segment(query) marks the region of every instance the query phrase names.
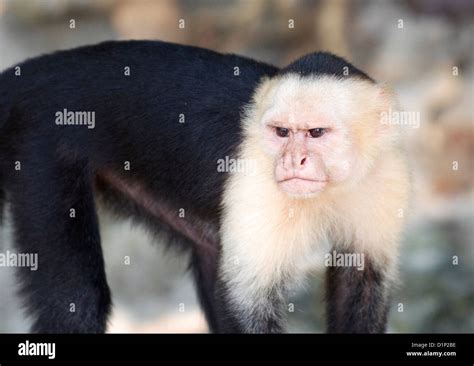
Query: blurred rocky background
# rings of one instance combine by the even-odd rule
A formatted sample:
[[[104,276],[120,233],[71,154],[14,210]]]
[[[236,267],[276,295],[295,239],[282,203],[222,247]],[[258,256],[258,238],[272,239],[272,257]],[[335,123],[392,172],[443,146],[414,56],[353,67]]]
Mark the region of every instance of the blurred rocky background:
[[[393,86],[404,109],[420,113],[420,126],[406,126],[407,144],[415,181],[413,206],[410,211],[400,262],[401,282],[393,297],[389,332],[474,332],[474,163],[474,2],[470,0],[415,0],[393,1],[361,0],[354,1],[334,0],[258,0],[204,1],[184,0],[0,0],[0,70],[30,57],[56,50],[113,39],[157,39],[195,45],[245,55],[282,66],[304,53],[319,50],[327,50],[346,57],[376,79],[385,81]],[[185,258],[169,252],[141,229],[102,213],[101,218],[102,236],[109,280],[115,304],[109,332],[206,332],[206,324],[197,304]],[[324,311],[322,299],[323,273],[315,273],[305,289],[292,295],[293,310],[288,313],[292,332],[324,332]],[[12,268],[0,268],[0,332],[23,332],[28,330],[29,319],[25,315],[16,296]],[[1,231],[0,252],[10,247],[10,228]],[[179,28],[179,22],[184,20],[184,28]],[[75,28],[70,28],[71,20],[75,21]]]

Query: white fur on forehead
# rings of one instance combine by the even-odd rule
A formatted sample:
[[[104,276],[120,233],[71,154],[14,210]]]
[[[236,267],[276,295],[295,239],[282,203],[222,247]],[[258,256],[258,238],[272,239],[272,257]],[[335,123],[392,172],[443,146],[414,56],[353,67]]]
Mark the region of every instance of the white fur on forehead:
[[[263,102],[261,106],[262,114],[262,123],[267,123],[282,115],[286,115],[290,123],[312,118],[316,119],[321,115],[327,122],[336,124],[343,123],[349,123],[353,117],[359,110],[361,105],[367,106],[367,101],[372,100],[371,106],[378,108],[377,98],[381,90],[376,84],[359,78],[341,78],[325,75],[309,77],[302,77],[296,74],[289,74],[275,80],[267,81],[268,87],[262,87],[263,93],[257,93],[260,98],[263,94]]]

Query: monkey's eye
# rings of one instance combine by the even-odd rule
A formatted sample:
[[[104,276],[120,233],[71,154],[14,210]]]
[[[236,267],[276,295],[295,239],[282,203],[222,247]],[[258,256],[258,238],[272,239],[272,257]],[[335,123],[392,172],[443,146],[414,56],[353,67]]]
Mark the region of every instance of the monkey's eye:
[[[276,127],[276,132],[277,136],[282,137],[288,137],[289,131],[287,128]]]
[[[326,129],[324,128],[314,128],[309,130],[309,133],[312,138],[318,138],[322,136],[326,131]]]

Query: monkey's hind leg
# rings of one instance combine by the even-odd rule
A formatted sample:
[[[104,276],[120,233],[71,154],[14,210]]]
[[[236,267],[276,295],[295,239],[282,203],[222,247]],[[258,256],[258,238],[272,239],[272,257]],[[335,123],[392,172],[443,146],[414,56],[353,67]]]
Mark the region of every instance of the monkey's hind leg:
[[[40,333],[95,333],[104,332],[111,302],[109,290],[106,279],[90,176],[86,162],[54,163],[50,160],[38,162],[27,161],[17,176],[14,188],[11,192],[12,213],[15,233],[14,238],[18,252],[37,256],[37,268],[18,268],[21,281],[21,291],[25,298],[25,303],[34,320],[32,331]]]

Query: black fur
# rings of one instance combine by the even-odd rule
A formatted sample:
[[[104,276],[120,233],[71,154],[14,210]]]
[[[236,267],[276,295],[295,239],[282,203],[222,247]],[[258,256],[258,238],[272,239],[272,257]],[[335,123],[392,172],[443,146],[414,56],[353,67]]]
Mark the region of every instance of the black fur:
[[[6,199],[10,204],[14,227],[14,240],[19,252],[38,253],[40,266],[36,272],[24,268],[19,271],[25,302],[34,318],[33,332],[104,332],[110,307],[110,295],[105,276],[96,212],[96,198],[100,198],[117,213],[144,223],[154,231],[168,233],[171,240],[192,251],[191,262],[199,297],[211,329],[223,332],[244,332],[242,321],[227,302],[225,286],[218,278],[220,207],[226,175],[217,171],[217,160],[235,156],[242,139],[241,113],[262,78],[277,75],[279,70],[273,66],[235,55],[225,55],[199,48],[152,41],[105,42],[104,43],[38,57],[20,64],[22,76],[16,76],[14,67],[0,73],[0,213]],[[317,53],[305,57],[285,68],[281,73],[292,72],[340,75],[345,61],[329,54]],[[84,126],[59,126],[55,124],[55,113],[63,110],[95,112],[95,129]],[[254,330],[265,332],[281,331],[279,312],[272,314],[245,314],[246,321],[255,321]],[[270,289],[266,296],[279,303],[281,294]],[[347,324],[332,320],[342,330],[350,329]],[[337,272],[331,276],[346,280],[345,274]],[[352,72],[360,76],[366,75],[347,64]],[[77,210],[75,219],[68,216],[71,208]],[[185,209],[185,218],[178,218],[179,209]],[[130,67],[130,77],[123,74],[126,66]],[[21,170],[14,170],[15,162],[21,162]],[[185,124],[179,123],[180,114],[185,116]],[[239,67],[240,75],[234,76],[234,67]],[[130,162],[130,170],[124,170],[125,161]],[[342,303],[352,305],[348,296]],[[72,303],[76,312],[70,312]]]
[[[335,76],[339,78],[350,77],[358,77],[373,82],[375,81],[366,74],[342,58],[326,52],[315,52],[302,57],[287,66],[279,71],[279,75],[284,75],[290,73],[296,73],[302,76],[327,75]],[[347,76],[345,73],[347,67]]]
[[[11,205],[17,249],[39,254],[39,271],[20,270],[25,299],[36,320],[33,330],[41,332],[103,332],[110,302],[105,277],[92,189],[117,211],[145,222],[154,229],[171,231],[166,222],[159,222],[148,211],[128,200],[114,186],[108,186],[103,172],[111,171],[122,180],[139,183],[152,197],[168,204],[177,215],[180,208],[185,208],[187,222],[205,222],[214,238],[217,231],[220,204],[225,174],[217,173],[217,159],[234,156],[241,139],[240,113],[262,76],[271,76],[277,71],[275,67],[233,55],[224,55],[203,49],[160,42],[111,42],[59,52],[29,60],[21,64],[21,77],[15,76],[13,67],[0,75],[1,96],[0,139],[0,202],[6,190]],[[194,248],[193,261],[201,301],[207,310],[212,302],[218,241],[206,241],[214,246],[192,245],[190,238],[184,236],[179,241]],[[93,130],[83,126],[56,126],[55,113],[65,108],[71,111],[95,111],[96,126]],[[76,208],[77,218],[69,218],[69,208]],[[69,313],[69,303],[76,303],[76,314]],[[14,171],[15,161],[21,161],[21,171]],[[130,161],[130,172],[123,169],[124,161]],[[125,66],[130,66],[130,76],[123,75]],[[234,76],[234,67],[240,67],[240,76]],[[185,124],[178,123],[181,112],[185,117]],[[209,323],[213,326],[212,311],[208,310]]]
[[[327,324],[329,333],[381,333],[385,332],[388,310],[388,289],[385,277],[383,271],[375,266],[368,255],[365,255],[365,264],[363,270],[359,270],[355,267],[328,267],[326,276],[326,300]]]

